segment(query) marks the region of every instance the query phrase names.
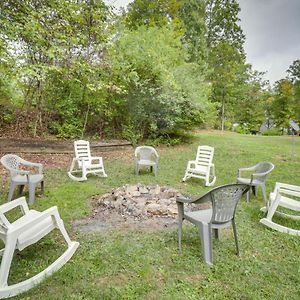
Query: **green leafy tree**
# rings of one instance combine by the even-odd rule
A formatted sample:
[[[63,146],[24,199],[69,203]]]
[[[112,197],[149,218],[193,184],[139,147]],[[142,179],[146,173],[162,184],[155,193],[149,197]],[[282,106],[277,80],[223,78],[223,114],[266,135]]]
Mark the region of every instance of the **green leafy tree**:
[[[170,136],[178,131],[203,122],[206,113],[210,108],[206,98],[207,86],[198,64],[186,62],[187,52],[174,32],[170,29],[165,28],[140,26],[137,30],[126,31],[113,46],[110,51],[114,68],[113,82],[116,83],[114,101],[107,104],[122,106],[121,115],[111,115],[113,124],[119,122],[119,126],[126,125],[126,130],[132,129],[135,136],[156,138],[160,135]]]
[[[292,108],[294,112],[296,122],[297,121],[300,125],[300,61],[299,59],[294,61],[287,71],[288,75],[288,78],[292,81],[293,85],[294,95],[293,108]]]
[[[289,128],[289,120],[294,118],[293,103],[294,99],[293,90],[293,85],[290,80],[284,79],[283,79],[277,82],[276,81],[275,90],[275,94],[274,101],[272,107],[273,112],[274,120],[277,126],[278,127],[282,129],[287,128]]]
[[[223,131],[226,127],[230,127],[235,118],[235,112],[239,105],[239,101],[245,97],[245,85],[249,77],[247,73],[248,68],[245,62],[245,56],[243,48],[245,37],[239,24],[238,12],[240,11],[239,5],[236,0],[206,0],[206,27],[207,29],[206,36],[208,48],[208,59],[209,73],[208,78],[212,84],[211,101],[218,105],[220,122],[219,128]]]
[[[244,54],[244,49],[243,47],[245,39],[245,36],[239,23],[240,20],[238,16],[240,9],[239,5],[237,0],[206,0],[206,21],[207,35],[206,33],[207,39],[208,48],[212,49],[220,43],[225,43],[229,44],[234,48],[241,54]]]
[[[11,54],[18,63],[18,78],[23,86],[24,104],[30,109],[35,109],[36,119],[34,126],[34,134],[36,134],[39,126],[42,130],[42,116],[52,115],[55,110],[60,120],[56,124],[61,125],[66,122],[71,123],[75,120],[77,130],[84,133],[92,106],[96,106],[100,98],[94,96],[101,87],[101,79],[98,69],[101,64],[106,42],[109,35],[109,11],[102,0],[83,0],[79,1],[57,0],[48,1],[44,0],[27,0],[20,2],[6,0],[1,2],[1,12],[0,27],[3,33],[0,38],[8,45],[13,45]]]

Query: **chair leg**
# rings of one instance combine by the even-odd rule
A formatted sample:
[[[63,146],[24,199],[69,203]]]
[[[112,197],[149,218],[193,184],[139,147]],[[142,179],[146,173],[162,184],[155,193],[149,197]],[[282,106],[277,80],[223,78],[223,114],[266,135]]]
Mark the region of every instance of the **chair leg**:
[[[249,202],[250,200],[250,190],[248,190],[246,194],[246,201]]]
[[[181,255],[182,251],[182,231],[183,217],[184,213],[183,212],[183,204],[181,203],[177,203],[178,211],[178,240],[179,252]]]
[[[236,253],[239,257],[240,255],[239,247],[238,238],[236,225],[234,219],[232,220],[232,224],[234,236],[236,247]]]
[[[14,252],[16,245],[16,240],[12,239],[8,239],[6,240],[5,249],[2,258],[1,262],[0,275],[0,288],[6,286],[7,286],[7,281],[11,264]]]
[[[41,192],[44,193],[44,181],[41,181]]]
[[[33,204],[35,200],[35,193],[36,185],[34,184],[29,184],[29,204]]]
[[[139,167],[138,163],[136,163],[135,170],[135,174],[138,175],[139,175]]]
[[[179,252],[181,255],[182,251],[182,225],[183,221],[181,221],[183,220],[179,221],[178,228],[178,242]]]
[[[219,229],[215,228],[213,230],[215,238],[218,239],[219,239],[220,234]]]
[[[69,247],[72,243],[72,242],[65,228],[63,221],[60,217],[58,211],[57,212],[57,216],[55,216],[56,221],[58,228],[61,232],[64,238],[68,245]]]
[[[154,174],[156,178],[157,175],[157,165],[153,166]]]
[[[266,187],[264,183],[262,186],[261,186],[264,199],[265,203],[267,203],[267,202]]]
[[[256,198],[257,194],[257,190],[256,186],[252,186],[251,189],[252,187],[252,192]]]
[[[204,257],[205,262],[209,265],[213,265],[212,243],[211,234],[211,229],[209,225],[205,223],[201,223],[203,224],[199,224],[199,230],[201,241],[202,248],[202,252]]]
[[[24,189],[24,185],[20,185],[19,188],[19,196],[22,195]]]
[[[182,182],[184,182],[189,178],[188,174],[188,170],[186,170],[185,173],[184,178],[183,176]]]

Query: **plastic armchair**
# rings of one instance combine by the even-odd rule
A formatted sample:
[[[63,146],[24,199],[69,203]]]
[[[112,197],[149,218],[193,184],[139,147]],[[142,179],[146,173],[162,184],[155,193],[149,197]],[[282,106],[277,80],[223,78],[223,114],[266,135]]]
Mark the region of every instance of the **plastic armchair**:
[[[179,224],[178,235],[179,251],[182,252],[182,228],[183,220],[186,220],[192,223],[198,227],[200,235],[202,250],[205,262],[209,265],[213,265],[212,238],[212,231],[214,231],[216,238],[219,238],[219,230],[232,225],[235,240],[237,256],[239,253],[239,248],[236,225],[235,222],[235,213],[238,202],[242,196],[249,188],[246,184],[230,184],[215,188],[197,199],[182,198],[178,197],[176,201],[178,209],[178,220]],[[197,204],[203,203],[208,201],[211,201],[211,208],[194,211],[186,211],[184,208],[184,204],[192,203]]]
[[[254,194],[256,197],[257,191],[257,187],[261,187],[265,203],[266,201],[267,203],[266,188],[266,178],[269,173],[274,169],[274,165],[272,163],[268,162],[260,162],[254,166],[245,168],[241,168],[238,170],[237,181],[239,183],[246,184],[250,186],[251,187]],[[245,173],[246,172],[251,172],[250,178],[243,177],[243,173]],[[250,189],[247,194],[247,201],[251,200],[250,199]]]
[[[157,175],[158,164],[159,156],[157,152],[154,147],[148,146],[140,146],[135,149],[135,171],[136,175],[138,175],[141,168],[144,167],[150,167],[150,170],[153,171],[155,176]]]
[[[29,193],[29,203],[32,204],[35,199],[35,191],[36,187],[40,182],[42,193],[44,189],[43,165],[39,163],[30,162],[23,159],[16,155],[12,154],[7,154],[2,157],[1,160],[2,165],[10,172],[10,184],[8,196],[8,201],[12,200],[15,188],[19,185],[19,194],[22,193],[25,185],[28,185]],[[22,166],[29,167],[33,167],[31,168],[37,169],[37,174],[30,171],[22,170]]]
[[[197,150],[196,159],[192,161],[188,161],[187,167],[185,173],[185,174],[182,180],[184,182],[188,179],[192,177],[202,179],[206,180],[205,181],[205,186],[213,186],[216,180],[215,171],[215,167],[213,161],[214,152],[214,148],[213,147],[204,145],[205,146],[199,146]]]
[[[73,158],[70,169],[68,175],[72,180],[77,181],[83,181],[87,180],[87,175],[89,174],[98,175],[103,177],[107,177],[107,174],[105,172],[102,157],[91,156],[90,145],[88,141],[82,140],[74,141],[75,158]]]
[[[273,220],[273,216],[276,214],[277,216],[290,219],[296,221],[300,221],[300,186],[292,185],[284,183],[276,182],[274,191],[270,193],[269,200],[266,207],[261,208],[261,212],[262,211],[266,213],[266,217],[260,220],[261,223],[271,228],[280,232],[296,236],[300,236],[300,230],[281,225],[277,223]],[[283,208],[286,210],[284,212],[277,209],[279,208]]]
[[[31,288],[62,267],[72,256],[79,245],[79,243],[71,240],[65,229],[64,224],[60,216],[56,206],[50,208],[42,212],[39,212],[28,208],[25,197],[22,197],[0,206],[0,239],[5,243],[5,248],[0,250],[2,257],[0,271],[0,298],[8,298],[19,294]],[[15,248],[21,251],[25,248],[37,242],[56,228],[61,232],[67,245],[67,250],[49,266],[41,272],[30,278],[15,284],[8,285],[8,279]],[[7,212],[19,206],[21,208],[22,216],[14,222],[9,222],[5,215]]]

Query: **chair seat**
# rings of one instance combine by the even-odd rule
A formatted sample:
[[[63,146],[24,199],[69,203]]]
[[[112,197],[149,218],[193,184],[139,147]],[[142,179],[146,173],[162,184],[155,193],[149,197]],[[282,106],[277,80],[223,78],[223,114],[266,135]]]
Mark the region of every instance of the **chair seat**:
[[[24,185],[28,183],[26,175],[17,175],[13,177],[12,176],[12,181],[18,184],[24,184]],[[38,183],[42,181],[43,179],[43,175],[41,174],[32,174],[34,175],[29,175],[29,183]]]
[[[210,223],[212,216],[212,209],[206,209],[202,210],[189,212],[185,212],[184,214],[185,218],[192,222],[194,221],[199,222]]]
[[[138,161],[139,166],[140,165],[149,166],[153,166],[157,164],[156,162],[150,160],[142,159]]]
[[[188,168],[188,171],[190,171],[194,173],[201,174],[206,174],[209,170],[210,169],[206,166],[196,165],[195,168]]]
[[[300,211],[300,201],[289,198],[281,195],[280,198],[279,205],[286,208],[296,211]],[[275,201],[276,195],[277,194],[273,192],[271,193],[270,194],[270,199],[271,201]]]
[[[237,180],[238,183],[250,185],[251,179],[247,178],[238,177]],[[256,186],[258,186],[264,184],[264,182],[254,179],[251,184],[251,185]]]
[[[47,232],[54,228],[53,223],[51,216],[49,216],[49,217],[37,224],[37,225],[33,226],[28,230],[27,230],[18,236],[18,247],[23,249],[22,245],[27,244],[27,241],[34,239],[38,236],[39,237],[41,232]],[[31,220],[35,218],[41,214],[40,212],[34,210],[30,210],[27,214],[23,216],[13,223],[12,222],[12,226],[20,227],[22,224],[26,224],[29,220]],[[37,240],[39,239],[38,237]]]
[[[85,163],[86,170],[87,169],[102,169],[103,167],[103,165],[101,164],[97,164]]]
[[[0,205],[0,238],[5,245],[1,252],[2,257],[0,269],[0,297],[1,299],[15,296],[31,288],[61,268],[73,255],[79,244],[71,240],[65,228],[63,221],[60,217],[57,207],[53,206],[42,212],[34,210],[30,210],[24,196],[4,204]],[[27,273],[24,280],[13,283],[10,282],[9,277],[12,261],[16,255],[14,255],[16,248],[20,251],[33,244],[39,241],[54,229],[59,230],[65,242],[67,249],[53,262],[37,274],[29,278]],[[5,216],[7,212],[13,213],[16,208],[21,209],[23,216],[11,223]],[[48,247],[34,247],[29,254],[33,251],[44,253],[40,256],[45,258],[47,262],[49,260],[46,252]],[[32,265],[28,260],[31,256],[25,254],[25,262],[24,267],[29,267],[29,272]]]

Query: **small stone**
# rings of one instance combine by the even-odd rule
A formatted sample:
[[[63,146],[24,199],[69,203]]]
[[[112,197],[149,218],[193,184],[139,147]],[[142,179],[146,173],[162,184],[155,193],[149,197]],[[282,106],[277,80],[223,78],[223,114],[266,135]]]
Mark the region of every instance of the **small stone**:
[[[138,191],[134,191],[131,193],[133,197],[138,197],[142,194]]]
[[[149,190],[144,186],[143,186],[139,188],[139,192],[142,194],[148,194],[149,192]]]

